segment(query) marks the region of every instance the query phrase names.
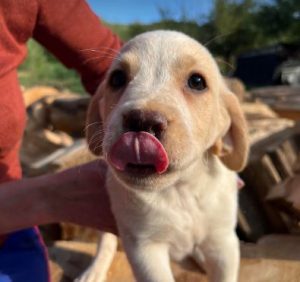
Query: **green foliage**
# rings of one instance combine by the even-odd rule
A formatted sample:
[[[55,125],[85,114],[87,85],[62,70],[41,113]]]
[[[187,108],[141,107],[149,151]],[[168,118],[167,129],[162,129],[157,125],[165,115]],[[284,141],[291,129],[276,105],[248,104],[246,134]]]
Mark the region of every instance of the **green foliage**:
[[[80,79],[76,72],[72,70],[66,68],[54,57],[36,42],[31,39],[28,44],[28,56],[24,63],[20,66],[19,71],[19,77],[21,84],[27,87],[38,85],[47,85],[56,87],[60,89],[68,89],[76,93],[83,93],[85,92],[81,84]]]
[[[147,25],[136,23],[129,25],[108,24],[113,31],[117,34],[125,41],[143,32],[159,29],[164,29],[181,31],[195,38],[207,46],[212,52],[216,56],[226,63],[219,64],[225,73],[233,69],[228,66],[233,64],[235,57],[239,54],[254,48],[264,47],[271,44],[280,43],[292,43],[300,40],[300,0],[214,0],[214,7],[206,22],[198,22],[189,18],[188,14],[184,8],[181,13],[181,17],[178,21],[172,18],[172,13],[166,8],[159,8],[161,21]],[[51,85],[60,88],[68,88],[75,92],[84,92],[77,74],[73,71],[68,70],[64,67],[50,54],[36,43],[33,40],[28,43],[29,55],[25,63],[21,66],[19,71],[21,83],[26,86],[38,84]],[[199,19],[201,19],[201,14],[199,9]]]
[[[214,34],[217,38],[211,46],[216,53],[223,56],[227,59],[246,51],[252,49],[278,43],[285,43],[299,41],[300,27],[300,0],[280,0],[266,1],[244,0],[215,0],[215,6],[210,19],[209,23]],[[298,21],[296,18],[298,15]]]
[[[210,18],[208,25],[210,25],[211,35],[214,36],[209,45],[210,49],[217,55],[224,57],[225,60],[232,62],[233,56],[245,51],[259,46],[260,30],[256,25],[254,21],[254,15],[255,3],[251,0],[234,1],[226,0],[215,0],[215,6]]]
[[[177,21],[170,19],[165,19],[155,23],[146,25],[139,23],[134,23],[130,25],[126,26],[118,25],[109,25],[113,31],[125,41],[127,41],[133,37],[144,32],[153,30],[162,29],[175,30],[183,32],[197,39],[199,34],[200,29],[199,25],[194,21],[188,21],[190,20],[182,21]]]
[[[266,4],[262,5],[256,15],[256,20],[257,25],[263,27],[262,31],[265,38],[265,40],[276,42],[280,41],[286,43],[298,41],[299,43],[300,37],[300,0],[273,0],[270,4]]]
[[[109,27],[110,27],[112,31],[120,37],[123,41],[127,41],[131,38],[130,35],[130,30],[132,27],[132,25],[126,25],[116,24],[104,23]]]

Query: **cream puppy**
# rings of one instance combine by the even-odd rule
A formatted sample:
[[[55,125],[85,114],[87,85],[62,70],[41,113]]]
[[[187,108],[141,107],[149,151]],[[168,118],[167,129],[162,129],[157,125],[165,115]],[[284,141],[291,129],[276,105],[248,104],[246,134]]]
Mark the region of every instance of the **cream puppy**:
[[[169,282],[174,281],[170,266],[170,257],[175,260],[181,260],[188,256],[192,257],[206,269],[210,281],[221,282],[237,282],[239,263],[239,244],[235,232],[237,217],[237,181],[235,171],[242,170],[247,160],[248,146],[246,124],[236,97],[227,88],[214,60],[206,48],[196,41],[182,33],[171,31],[155,31],[141,34],[127,43],[114,61],[97,93],[93,98],[88,113],[88,127],[87,136],[90,148],[95,154],[104,156],[109,166],[107,177],[107,186],[122,242],[137,281],[144,282]],[[93,274],[85,275],[83,281],[104,281],[106,272],[116,247],[116,237],[109,235],[108,242],[101,247],[92,269]],[[102,255],[109,250],[110,255]]]

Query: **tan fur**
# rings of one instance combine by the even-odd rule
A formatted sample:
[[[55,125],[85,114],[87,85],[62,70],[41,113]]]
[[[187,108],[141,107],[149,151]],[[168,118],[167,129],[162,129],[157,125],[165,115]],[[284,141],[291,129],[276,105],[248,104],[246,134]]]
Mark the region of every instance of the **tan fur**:
[[[124,131],[122,123],[124,113],[130,110],[157,111],[167,120],[167,127],[160,141],[166,150],[170,162],[168,170],[164,173],[142,178],[131,176],[110,167],[107,176],[107,186],[123,244],[137,280],[143,282],[165,282],[174,281],[169,262],[169,256],[178,261],[190,255],[205,266],[210,281],[221,282],[237,282],[239,258],[238,242],[235,232],[237,205],[237,181],[235,171],[241,170],[245,164],[248,152],[248,144],[245,121],[237,99],[227,88],[212,56],[201,44],[183,34],[169,31],[157,31],[143,34],[128,42],[110,69],[96,96],[92,100],[89,112],[87,137],[92,151],[105,157],[112,146]],[[113,90],[108,84],[110,74],[116,69],[126,70],[129,80],[126,86],[119,90]],[[192,73],[199,73],[205,79],[207,87],[204,91],[198,91],[189,87],[187,81]],[[101,268],[96,257],[93,268]],[[97,280],[80,280],[84,281],[99,281]]]
[[[246,129],[246,122],[238,101],[236,97],[232,93],[224,94],[224,99],[226,107],[230,116],[231,122],[231,126],[229,130],[230,135],[233,143],[233,148],[232,152],[221,157],[221,159],[227,167],[233,170],[237,171],[241,171],[244,167],[246,163],[247,159],[249,146],[248,145],[249,141]]]

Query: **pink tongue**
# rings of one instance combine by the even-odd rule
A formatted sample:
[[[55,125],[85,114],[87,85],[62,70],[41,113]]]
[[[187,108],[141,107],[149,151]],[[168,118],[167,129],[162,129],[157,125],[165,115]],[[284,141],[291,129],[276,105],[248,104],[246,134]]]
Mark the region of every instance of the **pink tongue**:
[[[149,133],[143,131],[139,132],[130,132],[132,131],[122,134],[112,147],[108,154],[108,159],[113,166],[117,169],[121,171],[125,170],[126,165],[130,164],[141,165],[153,165],[155,168],[157,173],[161,174],[165,172],[169,164],[168,156],[164,148],[157,138]]]

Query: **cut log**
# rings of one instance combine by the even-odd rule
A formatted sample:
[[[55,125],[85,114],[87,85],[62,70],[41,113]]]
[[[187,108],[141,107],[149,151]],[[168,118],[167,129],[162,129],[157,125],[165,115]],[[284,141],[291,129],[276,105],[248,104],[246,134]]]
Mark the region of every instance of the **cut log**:
[[[276,113],[282,117],[295,120],[300,120],[300,86],[293,87],[289,86],[274,86],[272,87],[264,87],[256,89],[251,90],[252,97],[257,100],[259,100],[269,105]]]
[[[75,141],[72,145],[64,148],[59,149],[31,164],[28,172],[29,176],[33,176],[40,175],[46,173],[59,171],[97,159],[97,157],[93,155],[89,150],[84,139],[80,139]]]
[[[291,168],[294,169],[296,165],[298,154],[297,148],[294,142],[294,140],[286,140],[281,144],[281,148]]]
[[[90,96],[75,96],[77,95],[71,96],[70,95],[65,97],[61,97],[57,99],[53,102],[49,111],[49,120],[54,130],[60,130],[65,132],[73,136],[78,137],[83,137],[85,133],[84,128],[85,130],[86,116],[87,110],[90,99]]]
[[[294,173],[292,167],[289,162],[286,156],[280,147],[279,147],[274,150],[274,151],[269,153],[270,156],[274,165],[280,176],[283,180],[288,178],[294,175]]]
[[[23,95],[26,108],[27,107],[31,105],[37,101],[41,99],[49,96],[53,96],[60,95],[60,92],[56,88],[45,86],[37,86],[25,90],[23,91]]]
[[[273,232],[287,232],[287,228],[280,215],[279,211],[266,201],[266,196],[271,192],[272,187],[282,182],[282,180],[270,157],[268,155],[264,155],[263,157],[255,162],[254,161],[249,164],[242,174],[242,178],[246,183],[246,189],[248,184],[252,191],[248,193],[253,193],[253,197],[254,197],[261,211],[267,219],[267,222],[263,222],[263,217],[262,219],[256,218],[256,220],[261,221],[265,226],[268,231],[268,233]],[[255,229],[256,221],[252,221],[248,223]]]
[[[42,159],[46,158],[50,155],[55,151],[72,145],[74,141],[70,136],[63,132],[53,132],[47,129],[41,129],[43,130],[32,131],[30,134],[27,130],[25,132],[20,153],[20,157],[23,170],[24,176],[31,176],[38,175],[43,172],[36,171],[35,163],[39,162]]]

